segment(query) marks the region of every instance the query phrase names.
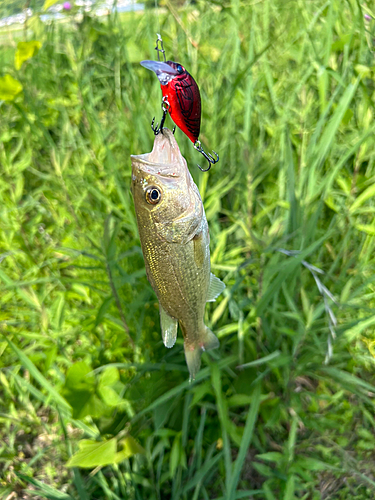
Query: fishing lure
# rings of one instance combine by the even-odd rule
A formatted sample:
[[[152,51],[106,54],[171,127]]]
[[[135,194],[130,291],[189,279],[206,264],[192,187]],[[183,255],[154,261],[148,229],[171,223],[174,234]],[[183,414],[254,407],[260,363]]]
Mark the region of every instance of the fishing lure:
[[[187,136],[193,143],[195,149],[201,153],[208,161],[209,165],[207,169],[203,169],[198,165],[201,171],[208,171],[212,164],[219,162],[219,155],[214,151],[216,159],[210,154],[204,151],[199,140],[201,121],[201,99],[198,85],[194,79],[180,63],[165,60],[165,53],[160,35],[158,35],[156,50],[158,51],[158,60],[159,58],[159,51],[163,53],[164,61],[159,61],[146,60],[139,63],[144,67],[155,72],[160,82],[162,93],[162,105],[163,115],[160,123],[160,127],[154,126],[155,118],[153,118],[151,126],[155,135],[159,134],[163,129],[164,122],[168,113],[169,113],[173,121]],[[161,49],[159,49],[159,41],[161,44]]]

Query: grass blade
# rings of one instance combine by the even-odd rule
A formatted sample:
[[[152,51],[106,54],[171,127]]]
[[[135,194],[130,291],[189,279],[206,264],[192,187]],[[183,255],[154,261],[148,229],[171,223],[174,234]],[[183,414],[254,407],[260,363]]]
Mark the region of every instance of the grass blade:
[[[70,406],[65,400],[56,390],[52,385],[40,372],[29,358],[9,339],[6,338],[6,340],[17,356],[22,365],[23,365],[35,379],[47,392],[50,397],[53,401],[64,409],[70,411]]]
[[[16,472],[16,475],[22,480],[38,488],[37,490],[29,491],[30,494],[35,495],[35,493],[45,498],[52,500],[76,500],[69,495],[65,493],[60,492],[51,486],[47,485],[42,482],[24,475]]]
[[[258,416],[261,394],[261,387],[259,383],[254,390],[253,397],[253,401],[249,409],[244,431],[242,440],[238,455],[234,463],[233,472],[229,484],[226,500],[236,500],[236,490],[240,477],[241,472],[246,456],[249,447],[251,443],[255,425]]]

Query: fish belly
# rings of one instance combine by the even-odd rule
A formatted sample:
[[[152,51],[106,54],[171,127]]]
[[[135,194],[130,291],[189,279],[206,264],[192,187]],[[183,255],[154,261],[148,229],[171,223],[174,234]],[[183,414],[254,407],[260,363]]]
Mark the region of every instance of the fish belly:
[[[208,247],[208,242],[201,242],[206,252],[197,264],[196,242],[192,239],[187,244],[171,243],[165,242],[160,240],[156,242],[146,238],[142,245],[148,279],[165,311],[171,316],[179,321],[183,328],[185,339],[188,343],[194,343],[203,326],[204,312],[210,276],[210,257]]]

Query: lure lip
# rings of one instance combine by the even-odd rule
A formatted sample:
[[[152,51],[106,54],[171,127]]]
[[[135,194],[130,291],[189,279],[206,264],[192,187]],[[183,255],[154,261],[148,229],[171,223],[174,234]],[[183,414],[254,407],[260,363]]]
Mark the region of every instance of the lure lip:
[[[159,61],[147,60],[139,62],[142,66],[154,72],[157,76],[161,84],[164,85],[168,84],[173,78],[179,74],[176,69],[171,66],[165,62]]]
[[[150,70],[155,72],[158,76],[161,73],[166,73],[175,76],[178,74],[177,70],[165,62],[159,61],[147,60],[145,60],[140,62],[141,65],[146,68]]]

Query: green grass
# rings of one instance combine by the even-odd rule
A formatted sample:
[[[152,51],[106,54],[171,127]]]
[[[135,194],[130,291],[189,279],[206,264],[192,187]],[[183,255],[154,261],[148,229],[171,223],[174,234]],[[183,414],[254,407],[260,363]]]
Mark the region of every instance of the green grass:
[[[178,11],[167,2],[159,22],[168,58],[183,63],[200,84],[203,107],[201,139],[205,149],[219,151],[221,161],[205,175],[195,165],[203,160],[179,130],[175,134],[202,195],[210,228],[212,270],[228,285],[222,297],[207,306],[207,323],[220,338],[220,350],[204,354],[202,368],[193,384],[189,384],[181,336],[173,349],[167,351],[161,341],[157,300],[146,278],[130,191],[130,154],[148,153],[152,146],[151,117],[160,118],[160,88],[154,75],[140,66],[138,61],[155,57],[154,46],[159,21],[153,11],[45,27],[34,18],[27,37],[43,42],[40,52],[16,70],[13,63],[16,48],[3,36],[0,50],[1,76],[8,73],[21,82],[24,90],[13,100],[0,105],[0,496],[59,499],[233,500],[243,498],[267,500],[374,499],[375,394],[374,183],[375,179],[374,64],[375,21],[365,21],[364,14],[375,14],[355,0],[302,1],[264,0],[260,2],[234,1],[225,3],[201,2]],[[66,467],[69,462],[87,467]]]

